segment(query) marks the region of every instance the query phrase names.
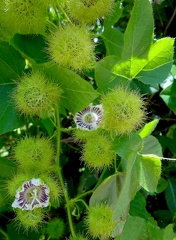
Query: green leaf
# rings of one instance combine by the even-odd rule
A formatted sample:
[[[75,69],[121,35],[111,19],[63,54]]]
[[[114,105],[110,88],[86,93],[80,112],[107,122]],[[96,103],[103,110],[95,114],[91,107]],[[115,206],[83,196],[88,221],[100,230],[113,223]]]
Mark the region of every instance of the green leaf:
[[[174,49],[173,47],[174,43],[174,39],[172,38],[164,38],[159,40],[158,40],[152,45],[151,46],[148,55],[148,61],[144,68],[144,70],[152,70],[159,67],[164,65],[170,62],[173,62],[173,57]]]
[[[155,240],[162,240],[163,238],[163,230],[159,228],[156,221],[152,218],[150,218],[147,223],[147,229],[148,239]]]
[[[20,53],[12,47],[9,43],[5,42],[0,42],[0,84],[8,83],[12,83],[13,80],[18,79],[24,69],[25,65],[25,62]]]
[[[121,60],[115,65],[113,69],[113,73],[117,75],[125,78],[130,80],[134,78],[143,68],[147,62],[148,53],[152,40],[154,27],[153,20],[152,8],[150,2],[147,0],[141,1],[135,0],[133,9],[131,15],[130,21],[128,23],[124,36],[124,43]]]
[[[146,201],[143,195],[139,192],[138,191],[134,199],[131,201],[130,206],[130,215],[135,216],[137,216],[146,220],[147,220],[152,216],[147,212],[146,207]]]
[[[156,68],[153,70],[145,71],[147,70],[142,70],[136,77],[139,81],[145,84],[150,85],[155,87],[159,84],[163,82],[168,76],[169,73],[172,66],[172,62],[166,64]]]
[[[121,3],[117,3],[115,8],[114,9],[114,14],[110,14],[107,19],[105,17],[104,26],[104,30],[101,36],[103,39],[104,43],[106,47],[106,56],[111,55],[115,55],[119,57],[121,56],[123,44],[123,34],[119,31],[117,29],[113,28],[113,24],[118,21],[121,16],[123,9],[121,6]]]
[[[175,227],[171,224],[170,224],[164,229],[164,233],[163,240],[176,239],[176,234],[173,230],[173,227]]]
[[[0,122],[1,120],[0,129],[0,135],[13,130],[20,127],[25,124],[25,122],[23,118],[20,118],[15,110],[15,107],[13,101],[11,97],[14,87],[13,83],[8,85],[1,85],[0,88],[0,100],[1,104],[0,113]]]
[[[135,58],[140,56],[150,45],[152,40],[154,28],[152,9],[152,7],[149,1],[147,0],[135,0],[133,9],[131,13],[131,17],[128,23],[127,28],[124,35],[124,46],[122,55],[122,59],[130,59],[131,67],[129,68],[133,68],[133,61]]]
[[[141,151],[139,152],[142,154],[154,154],[160,157],[162,157],[163,153],[162,155],[162,150],[161,146],[159,142],[155,137],[150,135],[150,136],[147,137],[143,139],[143,147]]]
[[[124,179],[124,175],[120,173],[116,174],[118,175],[113,175],[104,180],[93,193],[89,201],[89,205],[91,206],[96,205],[97,202],[101,202],[103,201],[110,205],[110,206],[114,206],[117,200],[117,197],[123,185]]]
[[[168,179],[168,186],[165,191],[165,196],[168,207],[172,214],[175,214],[176,212],[176,180],[173,176],[173,178]]]
[[[121,191],[116,203],[113,215],[113,219],[118,221],[124,217],[124,215],[126,215],[129,209],[129,205],[131,201],[134,197],[139,189],[139,162],[135,155],[135,157],[134,158],[127,161],[127,168],[126,175],[122,190]]]
[[[169,108],[176,114],[176,81],[174,81],[174,82],[161,92],[160,96]]]
[[[145,125],[139,132],[139,136],[142,138],[145,138],[149,136],[155,129],[159,121],[157,118],[156,120],[154,120],[146,124]]]
[[[168,184],[168,183],[165,179],[161,177],[159,180],[158,185],[156,191],[157,193],[161,193],[162,192],[167,188]]]
[[[164,81],[170,72],[172,66],[174,49],[173,47],[174,43],[174,39],[172,38],[164,38],[157,41],[152,45],[151,46],[149,51],[146,65],[144,66],[142,70],[136,77],[138,80],[146,84],[155,85],[156,85]]]
[[[70,70],[59,67],[55,65],[51,66],[50,64],[44,64],[40,65],[40,67],[45,73],[50,78],[51,78],[58,83],[59,83],[63,91],[62,97],[61,99],[61,103],[65,108],[73,113],[75,113],[81,110],[82,110],[95,100],[99,95],[99,93],[95,90],[94,89],[90,83],[86,81],[74,72]]]
[[[32,59],[33,60],[37,63],[43,63],[49,61],[49,58],[47,52],[47,45],[44,36],[37,34],[39,35],[27,35],[15,34],[13,38],[12,40],[11,38],[11,43],[15,48],[26,56],[26,58]]]
[[[129,160],[135,158],[138,151],[140,151],[142,147],[142,140],[138,134],[134,132],[133,132],[129,135],[131,136],[124,136],[119,138],[119,136],[114,140],[113,147],[114,151],[116,151],[119,156],[127,160]]]
[[[149,192],[153,192],[156,191],[156,190],[160,176],[161,176],[161,162],[160,158],[154,155],[139,155],[138,157],[140,161],[140,184],[145,190]]]
[[[104,29],[105,27],[104,31],[106,31],[106,28],[111,28],[120,18],[123,12],[123,7],[121,3],[120,2],[116,2],[113,8],[113,14],[109,14],[109,15],[105,17],[104,22]]]
[[[123,42],[123,34],[116,29],[114,28],[106,28],[108,29],[104,32],[103,33],[101,37],[102,37],[106,48],[106,56],[110,55],[114,55],[118,57],[120,57],[122,52]]]
[[[125,78],[121,77],[118,76],[112,73],[112,70],[115,64],[118,62],[119,58],[116,56],[109,56],[104,58],[96,64],[95,71],[95,80],[98,86],[98,91],[103,93],[108,91],[109,89],[113,89],[116,85],[122,82],[127,81]]]
[[[14,175],[14,173],[16,169],[16,164],[10,160],[5,158],[0,157],[0,177],[3,178],[9,178],[13,173]]]
[[[145,219],[135,216],[131,216],[129,215],[126,220],[126,222],[124,226],[120,240],[128,240],[126,239],[135,240],[147,240],[146,229],[146,223]]]

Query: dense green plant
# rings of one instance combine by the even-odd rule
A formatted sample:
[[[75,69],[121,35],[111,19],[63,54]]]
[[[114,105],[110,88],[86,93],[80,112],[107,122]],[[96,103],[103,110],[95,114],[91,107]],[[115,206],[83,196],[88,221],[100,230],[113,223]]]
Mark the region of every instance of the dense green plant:
[[[0,5],[0,124],[0,215],[2,224],[0,228],[0,238],[8,240],[45,239],[58,239],[81,240],[91,239],[140,240],[171,240],[176,239],[175,227],[176,205],[176,183],[175,176],[176,170],[175,159],[176,155],[175,144],[176,134],[175,116],[176,112],[175,85],[176,73],[174,50],[174,36],[173,24],[176,13],[173,1],[126,0],[122,1],[110,0],[38,0],[1,0]]]

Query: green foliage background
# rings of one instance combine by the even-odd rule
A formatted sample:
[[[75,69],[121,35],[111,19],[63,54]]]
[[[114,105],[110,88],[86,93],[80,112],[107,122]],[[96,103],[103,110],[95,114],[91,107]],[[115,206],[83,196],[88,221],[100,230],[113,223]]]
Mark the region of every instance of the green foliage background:
[[[84,195],[84,201],[92,207],[98,201],[106,200],[109,204],[114,206],[114,219],[118,219],[118,223],[112,235],[117,240],[150,240],[169,240],[176,239],[175,227],[176,207],[176,122],[176,56],[174,52],[176,29],[176,13],[174,0],[155,1],[151,6],[148,0],[140,1],[125,0],[121,2],[117,1],[116,8],[108,18],[98,20],[91,28],[97,42],[95,52],[98,59],[94,70],[76,73],[71,70],[49,64],[49,59],[45,49],[47,44],[43,35],[29,35],[15,34],[8,42],[1,39],[0,44],[0,153],[0,218],[1,222],[0,233],[0,239],[20,240],[33,239],[49,239],[47,232],[47,224],[43,225],[38,232],[29,231],[28,235],[24,234],[24,228],[17,231],[14,222],[10,221],[15,217],[6,193],[5,185],[7,180],[11,178],[16,171],[16,164],[11,160],[13,147],[20,138],[26,135],[52,137],[56,131],[50,119],[26,119],[18,114],[11,97],[15,84],[25,71],[26,58],[33,68],[41,70],[61,85],[65,95],[61,100],[60,114],[62,127],[66,129],[73,125],[73,114],[85,108],[102,94],[106,94],[108,90],[123,82],[130,85],[131,89],[136,89],[145,96],[147,103],[147,117],[145,126],[138,131],[114,140],[114,149],[118,155],[116,163],[119,168],[118,174],[114,174],[114,169],[104,169],[102,173],[87,168],[80,160],[80,149],[70,134],[63,131],[61,141],[61,164],[65,182],[66,182],[70,198],[74,198],[84,192],[94,190],[92,195]],[[85,207],[80,201],[71,208],[75,227],[78,234],[86,230],[83,222]],[[64,239],[69,238],[70,234],[64,208],[64,201],[59,207],[51,209],[49,222],[53,219],[62,218],[65,223],[65,235],[57,239]],[[60,21],[66,21],[63,14],[59,12]],[[159,165],[158,160],[152,154],[161,157],[161,168]],[[122,234],[117,236],[118,231],[124,226]],[[147,162],[145,156],[151,154]],[[161,178],[159,172],[162,168]],[[122,173],[126,171],[126,177]]]

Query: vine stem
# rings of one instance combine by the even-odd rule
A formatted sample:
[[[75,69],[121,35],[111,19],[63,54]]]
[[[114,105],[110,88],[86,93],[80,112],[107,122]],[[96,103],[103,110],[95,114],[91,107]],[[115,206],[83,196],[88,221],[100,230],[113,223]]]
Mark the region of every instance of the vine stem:
[[[67,214],[70,228],[71,233],[74,238],[76,236],[73,225],[72,217],[71,215],[70,202],[66,187],[65,186],[64,181],[61,170],[60,163],[60,138],[61,140],[60,131],[60,122],[59,109],[57,105],[55,108],[56,113],[57,131],[56,137],[57,139],[57,148],[56,157],[55,161],[58,169],[58,175],[63,192],[65,198]]]

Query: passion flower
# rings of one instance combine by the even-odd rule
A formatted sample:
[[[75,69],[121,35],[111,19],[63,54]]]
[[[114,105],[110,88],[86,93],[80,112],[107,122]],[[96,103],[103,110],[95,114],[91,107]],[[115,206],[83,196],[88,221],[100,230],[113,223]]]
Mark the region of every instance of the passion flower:
[[[102,105],[96,105],[94,106],[91,104],[83,110],[75,114],[75,121],[77,128],[85,130],[93,130],[97,129],[100,125],[102,120],[103,114],[103,110]]]
[[[18,190],[17,188],[15,199],[11,206],[14,208],[19,208],[23,210],[32,210],[35,208],[44,208],[48,206],[50,197],[49,195],[50,191],[49,187],[46,184],[42,183],[40,179],[36,179],[34,178],[30,180],[23,183],[21,187]]]

